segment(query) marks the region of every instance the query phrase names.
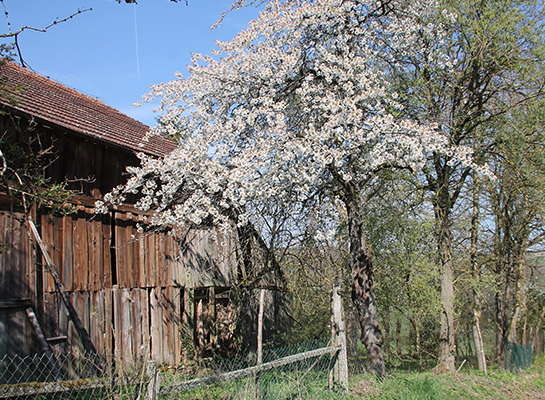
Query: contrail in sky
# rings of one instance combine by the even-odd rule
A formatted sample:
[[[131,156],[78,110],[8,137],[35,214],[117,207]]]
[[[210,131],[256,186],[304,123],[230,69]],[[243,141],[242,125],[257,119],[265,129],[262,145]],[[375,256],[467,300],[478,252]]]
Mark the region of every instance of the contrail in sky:
[[[140,71],[139,62],[138,43],[137,23],[136,8],[136,4],[133,4],[134,16],[134,21],[135,37],[135,41],[136,59],[137,79],[140,80]]]

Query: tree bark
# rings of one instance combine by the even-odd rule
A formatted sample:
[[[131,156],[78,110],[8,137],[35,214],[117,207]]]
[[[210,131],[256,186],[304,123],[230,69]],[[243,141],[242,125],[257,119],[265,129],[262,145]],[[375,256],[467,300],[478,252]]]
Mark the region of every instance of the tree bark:
[[[475,350],[477,356],[478,366],[479,370],[484,372],[484,374],[487,374],[487,366],[482,336],[482,332],[480,328],[480,314],[475,307],[474,310],[474,317],[473,334],[474,338]]]
[[[385,367],[382,349],[382,336],[377,317],[377,311],[374,293],[374,273],[371,258],[371,252],[366,240],[366,234],[360,201],[355,195],[344,199],[347,209],[349,232],[351,274],[352,282],[352,301],[357,311],[361,328],[361,341],[367,347],[368,363],[368,371],[382,377],[385,372]]]
[[[471,231],[470,264],[474,282],[480,282],[480,270],[478,264],[477,256],[479,229],[479,189],[480,187],[476,178],[476,173],[473,173],[473,185],[472,206]],[[473,328],[472,326],[474,346],[477,358],[478,369],[486,374],[487,374],[487,367],[481,328],[480,327],[480,319],[482,306],[480,300],[479,295],[475,289],[472,290],[473,304]]]
[[[438,198],[435,202],[435,213],[438,254],[441,270],[441,294],[442,306],[439,351],[439,355],[437,369],[438,372],[456,372],[454,355],[455,347],[454,304],[454,282],[452,258],[452,231],[450,218],[450,203],[448,200],[448,193],[443,191],[437,194]]]

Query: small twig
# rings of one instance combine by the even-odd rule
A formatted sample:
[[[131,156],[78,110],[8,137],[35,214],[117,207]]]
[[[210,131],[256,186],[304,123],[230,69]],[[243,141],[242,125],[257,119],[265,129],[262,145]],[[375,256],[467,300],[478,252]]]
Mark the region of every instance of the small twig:
[[[88,8],[86,9],[78,9],[78,11],[65,18],[59,20],[58,18],[44,28],[38,28],[24,25],[17,31],[4,34],[0,34],[0,38],[14,37],[26,30],[31,30],[39,32],[45,32],[53,26],[67,21],[84,12],[92,11],[92,8]]]
[[[19,57],[20,62],[23,67],[27,67],[23,59],[21,50],[18,41],[18,35],[27,30],[30,30],[38,32],[46,32],[51,27],[67,21],[84,12],[91,11],[93,10],[91,8],[79,9],[74,13],[65,18],[61,19],[56,18],[53,22],[43,28],[38,28],[30,26],[24,25],[18,30],[14,32],[12,31],[10,22],[8,17],[8,13],[3,0],[0,0],[2,3],[8,26],[8,33],[0,34],[0,39],[8,38],[12,37]]]
[[[456,371],[456,373],[459,373],[462,368],[466,362],[467,360],[468,359],[464,359],[461,364]]]
[[[3,0],[0,0],[1,4],[2,2],[3,9],[6,19],[8,27],[8,32],[10,33],[12,32],[7,10]]]

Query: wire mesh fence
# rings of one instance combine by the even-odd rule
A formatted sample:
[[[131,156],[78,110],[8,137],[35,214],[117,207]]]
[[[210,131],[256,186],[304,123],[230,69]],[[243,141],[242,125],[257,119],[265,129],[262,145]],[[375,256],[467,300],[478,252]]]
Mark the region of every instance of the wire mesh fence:
[[[255,367],[256,358],[252,355],[231,359],[213,359],[201,361],[198,367],[159,368],[151,362],[143,362],[138,365],[128,365],[119,361],[104,364],[104,369],[99,371],[89,357],[78,353],[64,354],[55,357],[60,373],[53,374],[50,361],[45,354],[30,357],[6,356],[0,358],[0,400],[9,399],[150,399],[154,398],[165,399],[291,399],[297,398],[314,399],[341,398],[343,393],[341,385],[331,383],[330,374],[338,352],[324,340],[310,340],[305,342],[264,351],[263,365]]]

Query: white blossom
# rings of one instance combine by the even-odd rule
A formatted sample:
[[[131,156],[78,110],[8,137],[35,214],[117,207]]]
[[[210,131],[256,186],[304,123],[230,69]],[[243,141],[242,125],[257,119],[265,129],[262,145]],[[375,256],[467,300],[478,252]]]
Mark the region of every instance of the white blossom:
[[[311,0],[296,2],[271,1],[263,12],[231,41],[217,43],[218,48],[211,56],[194,54],[187,79],[178,74],[176,80],[154,86],[144,100],[160,98],[162,116],[150,134],[167,134],[179,139],[179,148],[161,160],[140,155],[141,166],[129,169],[131,177],[126,185],[106,196],[104,201],[115,206],[122,202],[125,193],[138,193],[137,208],[156,211],[149,223],[177,228],[185,224],[199,225],[209,223],[225,226],[231,221],[242,226],[251,218],[255,203],[268,199],[302,201],[330,181],[334,170],[339,180],[357,183],[382,168],[394,166],[415,169],[420,168],[431,151],[449,155],[453,163],[473,164],[471,148],[451,146],[436,126],[397,117],[404,109],[392,87],[386,66],[390,63],[398,63],[400,55],[421,51],[427,40],[442,41],[444,36],[440,23],[423,25],[422,13],[442,13],[433,2],[397,0],[390,1],[388,6],[403,12],[381,15],[380,3],[372,0]],[[451,62],[446,55],[430,51],[426,63],[435,68],[448,68]],[[96,211],[105,211],[105,203],[98,202]]]

